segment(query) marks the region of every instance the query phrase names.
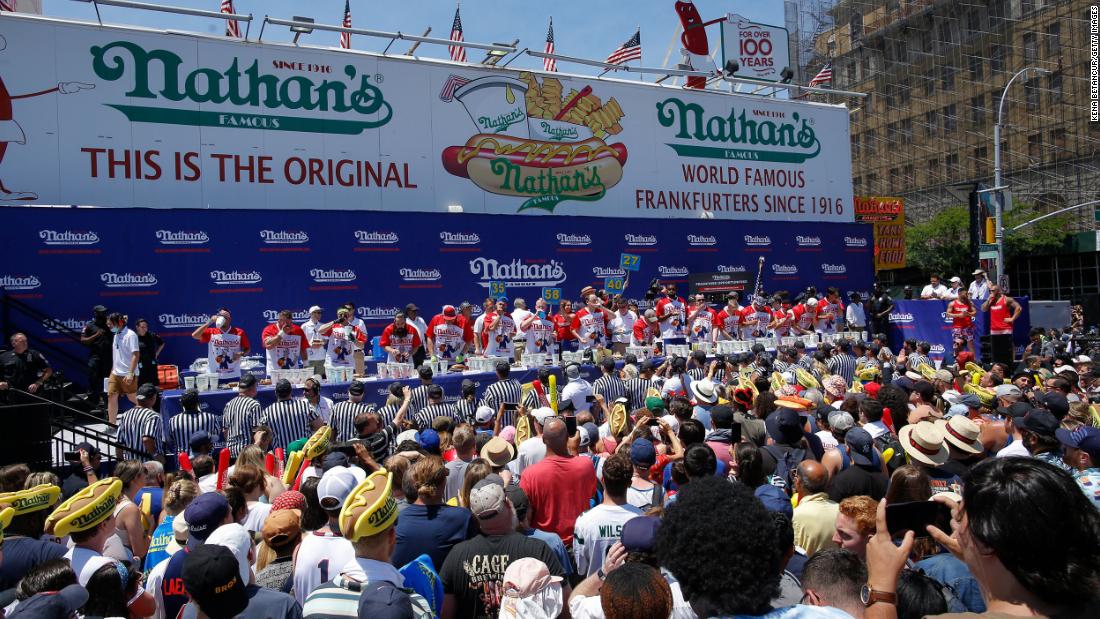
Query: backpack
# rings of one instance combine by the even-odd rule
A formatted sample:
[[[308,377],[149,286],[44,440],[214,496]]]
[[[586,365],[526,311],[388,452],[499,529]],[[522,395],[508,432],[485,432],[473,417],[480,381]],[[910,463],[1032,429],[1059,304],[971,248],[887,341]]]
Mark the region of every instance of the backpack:
[[[891,433],[887,432],[875,438],[873,442],[875,448],[879,450],[886,462],[887,468],[890,474],[903,465],[907,464],[905,453],[898,439]],[[889,450],[893,450],[889,458],[886,457]]]
[[[776,460],[776,467],[774,472],[768,479],[768,483],[784,489],[788,495],[792,493],[794,486],[792,473],[806,457],[805,450],[797,448],[785,451],[781,450],[775,445],[767,445],[763,448]]]

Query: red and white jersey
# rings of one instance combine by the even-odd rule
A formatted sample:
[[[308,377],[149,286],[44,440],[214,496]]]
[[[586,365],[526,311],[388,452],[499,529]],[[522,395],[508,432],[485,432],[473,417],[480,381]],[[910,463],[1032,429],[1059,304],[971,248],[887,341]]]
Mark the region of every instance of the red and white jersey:
[[[473,341],[473,330],[458,318],[448,322],[441,314],[437,314],[428,325],[426,337],[432,341],[432,349],[428,354],[442,360],[454,360],[464,349],[464,343]]]
[[[298,325],[291,325],[289,332],[284,332],[280,341],[276,342],[272,347],[266,348],[266,368],[269,376],[273,374],[273,370],[297,368],[299,364],[299,360],[304,358],[307,354],[307,343],[304,331]],[[263,342],[277,334],[280,329],[277,323],[271,323],[263,331],[261,337]]]
[[[814,327],[814,323],[816,319],[816,307],[812,310],[808,308],[802,302],[792,308],[792,312],[795,325],[799,328],[806,331],[812,331]]]
[[[635,322],[633,327],[631,341],[631,346],[649,346],[653,344],[654,339],[660,335],[660,330],[659,323],[650,323],[643,318]]]
[[[773,308],[772,311],[773,316],[772,320],[774,324],[772,331],[776,337],[783,337],[791,335],[791,326],[794,322],[793,310],[781,308],[777,309]]]
[[[485,326],[482,339],[486,356],[501,356],[512,357],[513,347],[512,341],[516,332],[516,325],[509,314],[498,314],[494,312],[486,317]],[[495,328],[488,327],[495,322]]]
[[[772,312],[769,307],[763,306],[758,309],[751,304],[743,309],[742,314],[742,325],[741,329],[743,339],[767,337],[768,326],[772,319]]]
[[[689,335],[689,340],[694,343],[697,342],[710,342],[713,338],[714,325],[717,318],[717,313],[712,309],[707,307],[694,315],[691,320]],[[688,313],[690,315],[697,309],[694,305]]]
[[[359,329],[351,325],[336,325],[330,330],[328,347],[326,355],[326,364],[333,366],[340,367],[353,365],[354,360],[352,356],[353,351],[358,347],[353,345],[353,341],[363,344],[366,340],[366,334]]]
[[[580,350],[586,350],[601,345],[606,345],[607,331],[605,317],[602,311],[598,311],[592,314],[586,306],[575,314],[572,323],[572,329],[579,334],[578,346]]]
[[[417,331],[410,326],[406,325],[406,334],[402,336],[395,334],[395,324],[390,324],[383,331],[379,343],[382,348],[391,347],[395,349],[397,354],[387,353],[387,363],[411,363],[412,353],[422,345]]]
[[[742,316],[743,308],[736,305],[731,308],[728,304],[717,314],[716,323],[720,329],[716,335],[716,340],[730,340],[739,338],[739,332]]]
[[[673,299],[668,297],[664,297],[656,303],[655,310],[661,326],[662,338],[680,338],[686,335],[685,327],[686,317],[685,313],[686,305],[682,298]]]
[[[246,352],[250,347],[247,335],[239,328],[232,325],[226,333],[215,327],[208,327],[202,332],[201,341],[208,344],[208,373],[217,374],[220,379],[236,378],[240,376],[240,360],[236,354]]]
[[[538,353],[553,354],[555,350],[556,336],[556,331],[554,323],[548,319],[541,319],[536,317],[534,321],[530,323],[526,331],[526,347],[525,349],[527,353]]]
[[[817,330],[822,333],[828,333],[835,334],[837,330],[837,326],[841,317],[844,316],[844,305],[839,299],[834,303],[829,302],[826,298],[818,302],[817,319]]]

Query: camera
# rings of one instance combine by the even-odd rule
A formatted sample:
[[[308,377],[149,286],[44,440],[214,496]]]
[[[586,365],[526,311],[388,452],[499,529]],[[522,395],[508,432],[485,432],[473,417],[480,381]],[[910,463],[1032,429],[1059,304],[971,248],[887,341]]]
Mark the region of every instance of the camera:
[[[647,290],[645,294],[645,299],[648,301],[652,301],[660,294],[662,287],[660,283],[658,278],[653,278],[650,282]]]

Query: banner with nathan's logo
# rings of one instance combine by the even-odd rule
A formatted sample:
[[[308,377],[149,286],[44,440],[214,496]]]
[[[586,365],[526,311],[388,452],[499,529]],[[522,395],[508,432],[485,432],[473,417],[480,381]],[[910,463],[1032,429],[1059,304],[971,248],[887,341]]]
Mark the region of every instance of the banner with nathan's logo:
[[[634,83],[628,80],[586,78],[339,51],[4,16],[0,20],[0,120],[6,151],[0,153],[0,204],[79,204],[111,207],[293,209],[444,212],[458,204],[468,213],[699,219],[704,213],[718,220],[853,222],[848,112],[843,107]],[[163,253],[200,253],[208,246],[185,229],[165,231]],[[462,229],[434,241],[461,253],[477,247]],[[290,235],[265,237],[270,251],[295,253],[302,240]],[[385,249],[385,239],[366,239],[361,250]],[[704,230],[694,248],[709,248]],[[584,247],[568,238],[562,246]],[[84,249],[100,248],[88,238]]]

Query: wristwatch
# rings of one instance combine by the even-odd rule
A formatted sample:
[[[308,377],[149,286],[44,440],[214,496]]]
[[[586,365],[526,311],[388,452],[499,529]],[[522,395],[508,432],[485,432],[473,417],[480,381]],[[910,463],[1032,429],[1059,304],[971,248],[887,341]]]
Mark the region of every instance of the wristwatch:
[[[598,568],[596,575],[597,575],[598,579],[602,581],[605,580],[607,575],[603,568],[601,567],[602,568]]]
[[[889,592],[874,590],[869,584],[865,584],[861,587],[860,594],[860,598],[865,607],[869,607],[876,603],[881,602],[896,605],[897,601],[897,596],[896,592]]]

